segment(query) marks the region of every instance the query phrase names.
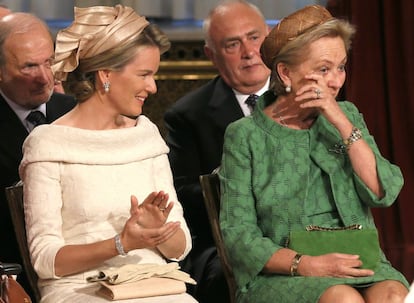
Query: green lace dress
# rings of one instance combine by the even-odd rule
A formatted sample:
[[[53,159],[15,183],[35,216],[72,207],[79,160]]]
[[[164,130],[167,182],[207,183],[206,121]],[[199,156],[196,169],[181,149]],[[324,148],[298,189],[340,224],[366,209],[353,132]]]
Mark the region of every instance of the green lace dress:
[[[340,106],[355,126],[361,129],[364,138],[375,153],[379,178],[385,189],[385,197],[378,199],[354,173],[346,153],[340,147],[341,138],[338,132],[320,115],[309,130],[293,130],[279,125],[266,116],[262,111],[265,106],[274,100],[274,95],[268,92],[261,98],[253,115],[234,122],[227,128],[220,174],[222,193],[222,202],[220,220],[223,235],[238,286],[237,301],[242,302],[267,303],[272,302],[291,303],[317,302],[321,295],[328,287],[339,284],[348,284],[357,287],[362,287],[375,282],[389,279],[401,281],[408,287],[408,283],[402,274],[392,267],[382,252],[380,265],[376,269],[374,276],[359,278],[346,278],[293,277],[285,275],[264,275],[260,271],[274,252],[285,246],[290,230],[303,230],[309,223],[329,227],[337,227],[360,224],[367,228],[376,228],[370,211],[370,207],[387,207],[394,202],[403,184],[403,180],[400,169],[382,157],[357,108],[351,102],[340,102]]]

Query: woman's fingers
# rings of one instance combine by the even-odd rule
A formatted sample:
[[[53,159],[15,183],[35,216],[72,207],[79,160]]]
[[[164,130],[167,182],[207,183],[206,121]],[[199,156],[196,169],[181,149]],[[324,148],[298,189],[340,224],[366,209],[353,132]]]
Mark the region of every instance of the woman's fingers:
[[[162,211],[166,209],[167,207],[169,196],[168,194],[163,191],[158,191],[160,192],[153,192],[149,194],[142,204],[144,205],[148,205],[153,206],[158,208]]]
[[[161,244],[171,238],[180,227],[180,223],[178,222],[171,222],[167,223],[162,227],[158,229],[155,229],[150,237],[150,240],[153,246],[157,246]]]
[[[137,215],[138,214],[139,204],[138,199],[135,197],[137,196],[131,195],[130,202],[130,215],[133,216]]]

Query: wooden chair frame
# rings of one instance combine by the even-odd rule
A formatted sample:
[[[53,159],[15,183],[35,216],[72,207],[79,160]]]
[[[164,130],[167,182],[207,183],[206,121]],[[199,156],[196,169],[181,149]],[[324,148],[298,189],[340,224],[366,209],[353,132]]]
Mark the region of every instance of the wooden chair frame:
[[[225,277],[228,285],[229,291],[230,302],[235,303],[236,299],[235,297],[237,288],[234,275],[229,261],[227,252],[224,244],[219,222],[220,200],[220,181],[217,173],[201,175],[200,178],[200,182],[209,219],[218,254],[220,259]]]
[[[23,182],[20,181],[15,185],[5,188],[9,208],[18,244],[23,263],[23,267],[26,274],[36,302],[40,302],[41,295],[37,285],[38,277],[31,263],[27,240],[26,232],[24,215],[23,196]]]

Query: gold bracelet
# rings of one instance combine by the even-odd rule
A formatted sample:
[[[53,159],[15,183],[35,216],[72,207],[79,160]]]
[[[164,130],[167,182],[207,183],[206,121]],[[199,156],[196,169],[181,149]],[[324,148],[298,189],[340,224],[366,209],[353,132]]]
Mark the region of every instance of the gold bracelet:
[[[361,139],[362,137],[362,131],[355,127],[353,127],[350,136],[346,139],[343,140],[343,142],[347,150],[348,150],[353,143]]]
[[[291,276],[298,276],[298,266],[300,262],[303,255],[298,253],[297,253],[292,260],[290,268],[290,272]]]

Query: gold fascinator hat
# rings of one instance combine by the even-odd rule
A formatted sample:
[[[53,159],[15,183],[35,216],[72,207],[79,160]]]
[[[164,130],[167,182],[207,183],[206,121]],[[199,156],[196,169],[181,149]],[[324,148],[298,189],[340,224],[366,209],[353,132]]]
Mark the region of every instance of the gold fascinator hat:
[[[261,53],[262,59],[268,68],[273,69],[274,58],[275,58],[283,47],[290,41],[294,40],[295,38],[309,30],[315,26],[319,25],[333,18],[327,9],[319,5],[311,5],[303,8],[282,19],[270,32],[262,44],[261,49]]]
[[[56,79],[65,81],[68,73],[76,69],[80,59],[86,59],[102,53],[122,43],[126,42],[140,34],[149,23],[143,16],[139,16],[132,8],[119,5],[113,7],[105,6],[97,6],[82,8],[74,7],[74,22],[67,28],[59,31],[56,38],[55,57],[55,62],[52,68]]]

